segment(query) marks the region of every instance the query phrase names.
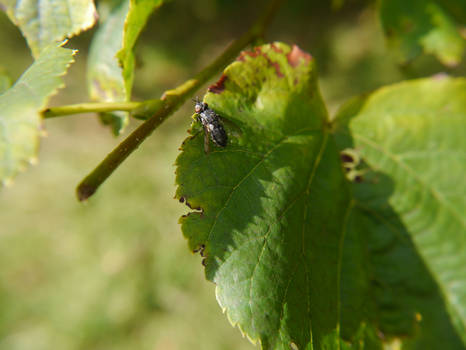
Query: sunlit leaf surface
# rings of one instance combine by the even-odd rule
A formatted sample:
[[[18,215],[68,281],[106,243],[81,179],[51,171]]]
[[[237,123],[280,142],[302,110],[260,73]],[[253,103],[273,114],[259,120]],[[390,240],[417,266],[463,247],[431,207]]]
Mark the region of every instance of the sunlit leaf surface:
[[[342,149],[350,147],[356,150],[364,161],[361,179],[353,185],[355,206],[349,217],[342,269],[343,333],[350,337],[363,322],[373,321],[386,340],[400,335],[406,349],[463,349],[466,341],[466,255],[465,202],[466,184],[465,176],[466,150],[464,131],[466,123],[466,80],[442,77],[406,82],[380,89],[369,96],[350,103],[341,110],[337,118],[337,139]]]
[[[33,64],[10,89],[6,90],[0,97],[0,180],[3,184],[11,182],[13,177],[30,163],[35,162],[38,148],[41,124],[40,110],[45,107],[50,96],[54,94],[63,84],[61,77],[73,61],[73,51],[59,47],[53,46],[47,47]]]
[[[93,0],[49,0],[45,1],[35,0],[0,0],[0,5],[5,6],[6,12],[10,18],[21,30],[26,39],[34,57],[37,57],[44,48],[56,41],[61,41],[65,38],[69,38],[93,26],[97,17]]]
[[[102,15],[99,28],[92,42],[89,56],[88,73],[88,86],[90,95],[93,100],[110,102],[130,100],[134,73],[134,57],[133,48],[140,33],[144,27],[151,13],[162,4],[162,0],[155,1],[151,0],[138,1],[134,0],[123,0],[103,3],[99,6],[99,11]],[[120,134],[128,122],[128,112],[116,112],[101,114],[101,120],[106,124],[110,125],[116,135]]]
[[[297,48],[278,43],[259,47],[251,52],[245,52],[227,68],[219,82],[210,88],[204,100],[224,118],[229,140],[225,149],[212,145],[209,154],[204,153],[203,130],[196,126],[182,147],[182,152],[177,160],[177,197],[196,210],[181,219],[182,228],[192,250],[199,250],[205,258],[206,276],[217,285],[217,298],[232,324],[236,325],[254,342],[259,341],[264,349],[303,349],[313,344],[315,348],[335,347],[338,342],[339,276],[340,251],[344,225],[349,209],[349,197],[337,150],[327,126],[327,113],[318,89],[313,57]]]

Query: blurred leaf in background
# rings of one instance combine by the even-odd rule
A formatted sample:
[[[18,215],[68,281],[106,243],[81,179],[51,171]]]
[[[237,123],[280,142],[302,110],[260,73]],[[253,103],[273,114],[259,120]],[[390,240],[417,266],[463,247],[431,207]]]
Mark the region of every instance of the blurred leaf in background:
[[[37,154],[42,121],[40,111],[46,107],[51,95],[55,94],[59,88],[63,86],[62,76],[66,73],[68,67],[73,61],[74,51],[53,44],[44,49],[38,58],[12,87],[5,90],[0,96],[0,133],[1,137],[0,142],[0,185],[9,184],[17,174],[25,169],[28,164],[37,162]],[[8,78],[2,74],[3,89],[9,84]]]
[[[465,30],[466,20],[466,6],[464,0],[450,0],[446,1],[430,0],[413,0],[409,1],[399,0],[382,0],[380,4],[380,17],[389,45],[395,52],[398,59],[403,62],[411,60],[423,52],[435,55],[446,66],[455,66],[460,62],[464,53],[466,40],[460,33],[460,29]],[[460,23],[456,23],[455,16],[459,18]],[[448,8],[456,11],[449,13]]]
[[[343,288],[343,333],[351,334],[347,329],[374,322],[387,340],[399,334],[406,336],[398,341],[408,349],[463,349],[466,332],[464,321],[466,298],[463,286],[466,279],[466,261],[463,252],[466,247],[464,218],[460,214],[466,210],[463,194],[466,190],[464,175],[464,150],[466,146],[463,130],[466,120],[466,79],[439,76],[394,84],[375,91],[371,94],[351,101],[340,110],[336,118],[337,129],[336,136],[340,149],[355,149],[364,160],[362,178],[353,184],[355,205],[350,217],[342,275],[344,279]],[[365,276],[349,277],[362,271]]]
[[[79,0],[75,1],[61,0],[37,1],[39,0],[0,0],[0,5],[2,5],[9,17],[21,30],[28,43],[34,57],[37,57],[44,48],[53,43],[78,34],[82,31],[88,29],[93,26],[97,17],[97,13],[95,9],[93,0]]]
[[[123,0],[122,1],[102,2],[99,6],[99,26],[96,32],[90,48],[87,72],[88,88],[91,99],[96,101],[113,102],[127,101],[131,99],[134,71],[134,56],[133,49],[140,32],[144,27],[150,14],[162,4],[162,0],[156,1],[151,0],[147,1]],[[112,128],[114,134],[119,135],[127,125],[129,121],[127,112],[114,112],[112,113],[101,113],[100,117],[104,124],[109,124]]]

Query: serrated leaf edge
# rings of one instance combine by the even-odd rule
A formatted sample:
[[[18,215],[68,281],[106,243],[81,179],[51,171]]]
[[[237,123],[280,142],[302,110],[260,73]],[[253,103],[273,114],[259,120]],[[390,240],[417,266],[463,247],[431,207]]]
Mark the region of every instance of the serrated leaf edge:
[[[18,162],[18,166],[17,171],[10,176],[5,178],[0,181],[0,187],[9,187],[13,185],[15,177],[19,174],[25,172],[28,166],[33,166],[39,164],[38,153],[38,149],[40,145],[40,138],[47,136],[46,132],[41,128],[43,124],[40,124],[36,135],[34,139],[35,145],[34,155],[28,158],[23,159]],[[59,90],[66,86],[62,78],[60,83],[43,101],[42,106],[39,107],[36,112],[41,122],[43,121],[42,115],[41,113],[45,108],[49,100],[58,93]],[[74,56],[78,51],[77,49],[73,49],[63,48],[66,50],[71,50],[71,56],[63,71],[55,77],[60,78],[66,75],[67,71],[71,64],[75,62]],[[57,45],[57,47],[62,47],[66,44],[68,40],[66,39]]]

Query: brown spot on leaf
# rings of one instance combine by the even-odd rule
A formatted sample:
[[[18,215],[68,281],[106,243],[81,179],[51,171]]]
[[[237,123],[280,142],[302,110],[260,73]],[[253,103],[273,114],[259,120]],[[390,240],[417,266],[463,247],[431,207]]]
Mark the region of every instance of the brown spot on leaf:
[[[261,55],[267,60],[268,64],[274,67],[277,75],[279,77],[283,77],[284,75],[281,71],[280,66],[278,62],[273,62],[267,54],[262,52],[261,47],[256,47],[255,46],[254,51],[242,51],[240,55],[237,60],[240,61],[244,61],[246,56],[255,57],[259,57],[257,56]],[[280,50],[276,52],[280,52],[282,51],[277,47],[276,46],[274,50]],[[258,72],[258,70],[255,71]]]
[[[277,76],[281,78],[282,77],[284,77],[283,73],[281,72],[279,64],[277,62],[273,62],[275,63],[272,63],[275,68],[277,75]]]
[[[297,45],[293,45],[292,49],[289,54],[288,52],[287,59],[288,61],[291,66],[294,67],[298,66],[301,62],[303,60],[307,63],[312,59],[311,55],[301,50]]]
[[[193,250],[193,253],[195,253],[199,252],[201,256],[201,257],[205,257],[204,250],[205,252],[205,246],[206,245],[202,244],[197,247],[197,248]]]
[[[201,256],[201,257],[205,257],[207,256],[205,252],[205,246],[203,243],[200,248],[199,252]]]
[[[346,153],[341,153],[340,156],[342,162],[347,163],[352,163],[354,160],[352,156]]]
[[[273,62],[265,53],[264,56],[267,59],[268,63],[274,67],[276,72],[277,76],[281,78],[281,77],[285,77],[284,76],[280,69],[280,64],[279,66],[278,62]]]
[[[185,216],[184,214],[182,217],[186,217],[192,214],[198,214],[200,218],[203,218],[204,216],[204,210],[200,207],[193,207],[190,202],[189,204],[187,197],[183,196],[180,198],[180,202],[182,202],[182,204],[184,200],[185,205],[189,207],[191,209],[196,211],[194,211],[189,213]]]
[[[255,57],[256,57],[263,53],[262,52],[260,47],[256,47],[255,46],[254,51],[242,51],[237,59],[237,61],[244,61],[246,56]]]
[[[218,94],[222,92],[225,88],[225,82],[227,78],[228,77],[224,74],[222,74],[222,75],[218,81],[214,84],[210,86],[209,85],[208,91],[214,93]]]
[[[200,208],[202,207],[192,207],[192,206],[186,199],[186,202],[185,202],[187,206],[191,209],[196,210],[203,212],[204,211]]]
[[[354,179],[354,182],[359,183],[363,182],[364,180],[362,176],[361,175],[357,175]]]

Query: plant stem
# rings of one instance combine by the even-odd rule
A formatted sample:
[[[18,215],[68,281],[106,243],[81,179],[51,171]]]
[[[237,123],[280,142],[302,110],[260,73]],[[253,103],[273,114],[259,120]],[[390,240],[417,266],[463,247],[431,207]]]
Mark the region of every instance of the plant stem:
[[[180,107],[185,101],[190,96],[202,85],[220,71],[233,59],[237,56],[242,49],[262,36],[282,1],[283,0],[272,0],[264,13],[250,28],[246,33],[236,40],[218,57],[209,65],[191,79],[174,89],[166,91],[161,98],[161,102],[154,114],[136,129],[121,143],[87,176],[82,181],[77,188],[77,196],[80,201],[87,200],[98,188],[113,172],[163,121]]]
[[[42,112],[42,116],[45,118],[52,118],[67,115],[83,113],[109,112],[116,111],[130,111],[140,107],[144,102],[100,102],[98,103],[85,103],[70,105],[56,107],[52,107],[47,109]]]

